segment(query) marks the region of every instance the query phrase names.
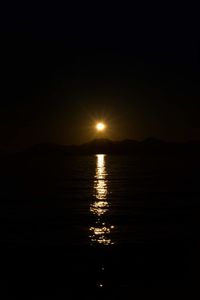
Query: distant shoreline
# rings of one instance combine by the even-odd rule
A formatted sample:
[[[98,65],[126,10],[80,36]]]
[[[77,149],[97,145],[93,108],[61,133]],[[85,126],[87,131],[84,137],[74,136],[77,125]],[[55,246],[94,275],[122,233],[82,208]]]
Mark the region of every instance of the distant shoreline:
[[[67,146],[50,143],[44,143],[35,145],[25,150],[12,153],[1,153],[0,157],[11,156],[23,156],[27,157],[40,156],[44,157],[45,156],[59,157],[71,155],[85,155],[100,154],[127,155],[170,155],[174,154],[179,155],[199,155],[200,151],[200,140],[179,143],[177,142],[168,142],[153,138],[149,138],[142,141],[133,140],[113,141],[106,139],[96,139],[84,144],[80,145],[73,145]]]

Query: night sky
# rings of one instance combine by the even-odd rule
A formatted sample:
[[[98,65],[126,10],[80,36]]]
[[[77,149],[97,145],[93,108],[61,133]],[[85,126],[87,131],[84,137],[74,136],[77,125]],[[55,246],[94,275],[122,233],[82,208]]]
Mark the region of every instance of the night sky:
[[[64,144],[83,143],[97,137],[93,128],[95,120],[104,120],[108,126],[106,137],[116,141],[128,138],[140,140],[151,136],[164,139],[181,141],[200,138],[200,120],[199,116],[200,102],[200,70],[198,10],[194,7],[170,5],[155,5],[143,3],[131,6],[95,2],[91,4],[73,2],[73,5],[43,4],[19,3],[14,1],[1,8],[0,28],[1,40],[1,65],[0,142],[1,148],[21,148],[30,146],[36,143],[49,142]]]

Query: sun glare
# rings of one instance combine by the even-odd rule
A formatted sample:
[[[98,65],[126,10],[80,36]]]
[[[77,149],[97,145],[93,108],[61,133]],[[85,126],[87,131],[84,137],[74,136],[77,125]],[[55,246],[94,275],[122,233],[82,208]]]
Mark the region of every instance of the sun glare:
[[[101,122],[100,122],[96,124],[96,129],[99,131],[103,131],[105,128],[105,124]]]

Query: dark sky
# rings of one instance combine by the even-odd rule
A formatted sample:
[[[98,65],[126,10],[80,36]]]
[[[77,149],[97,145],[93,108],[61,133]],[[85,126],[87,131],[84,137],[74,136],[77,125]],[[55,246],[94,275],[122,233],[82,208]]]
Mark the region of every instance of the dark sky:
[[[198,10],[194,7],[164,4],[141,3],[127,6],[124,2],[119,5],[93,1],[93,4],[85,2],[61,5],[57,3],[36,4],[26,0],[26,4],[14,1],[1,8],[0,28],[1,40],[1,66],[0,141],[1,147],[26,147],[35,143],[52,142],[67,144],[85,142],[95,137],[93,126],[95,120],[102,119],[108,123],[107,137],[115,140],[128,138],[139,139],[152,136],[169,140],[184,140],[200,138],[200,120],[199,116],[200,102],[200,71]]]

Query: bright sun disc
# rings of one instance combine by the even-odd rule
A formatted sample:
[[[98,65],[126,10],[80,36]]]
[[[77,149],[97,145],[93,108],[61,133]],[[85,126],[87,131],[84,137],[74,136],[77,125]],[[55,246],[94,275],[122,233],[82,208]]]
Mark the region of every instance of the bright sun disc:
[[[96,129],[99,131],[103,131],[105,128],[105,124],[104,124],[100,122],[98,124],[97,122]]]

